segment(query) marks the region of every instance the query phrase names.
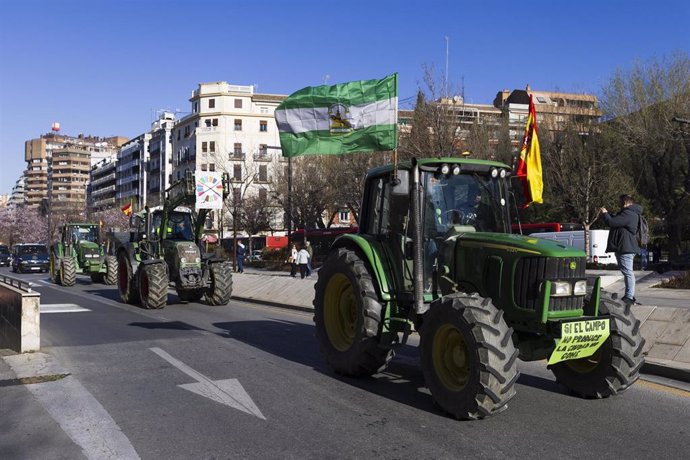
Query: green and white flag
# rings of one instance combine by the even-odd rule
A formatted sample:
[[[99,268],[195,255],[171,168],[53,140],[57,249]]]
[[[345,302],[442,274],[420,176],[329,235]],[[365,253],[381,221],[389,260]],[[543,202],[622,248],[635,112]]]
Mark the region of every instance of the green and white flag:
[[[291,157],[302,155],[385,151],[397,149],[397,118],[398,108],[397,85],[397,72],[381,80],[367,80],[351,82],[330,86],[306,87],[290,95],[276,108],[275,117],[280,135],[280,140],[283,157]]]

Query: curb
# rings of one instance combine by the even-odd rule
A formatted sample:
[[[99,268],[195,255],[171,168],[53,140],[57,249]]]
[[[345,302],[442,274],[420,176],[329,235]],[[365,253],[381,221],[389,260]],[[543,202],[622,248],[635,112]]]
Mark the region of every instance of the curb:
[[[640,372],[659,376],[688,383],[690,383],[690,365],[686,368],[678,367],[672,365],[672,362],[660,360],[651,360],[645,359],[645,363]]]
[[[231,295],[231,299],[245,302],[254,304],[265,305],[279,308],[296,311],[308,312],[314,312],[313,308],[309,307],[293,305],[270,301],[246,297]]]

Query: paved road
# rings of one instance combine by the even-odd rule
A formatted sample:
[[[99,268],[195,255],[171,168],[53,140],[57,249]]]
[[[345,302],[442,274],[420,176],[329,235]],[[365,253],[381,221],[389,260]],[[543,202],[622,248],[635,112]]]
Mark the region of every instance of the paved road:
[[[447,417],[432,404],[419,367],[416,343],[404,347],[386,372],[367,379],[342,378],[329,371],[317,351],[311,314],[238,302],[225,307],[177,303],[177,297],[170,295],[171,304],[161,311],[149,311],[119,303],[116,289],[81,279],[73,289],[49,285],[45,275],[18,275],[35,282],[44,310],[86,310],[42,315],[42,351],[54,358],[101,405],[141,458],[518,458],[532,457],[591,458],[683,458],[690,449],[690,437],[687,426],[690,403],[690,393],[642,380],[622,396],[600,401],[583,400],[567,395],[541,363],[519,363],[522,374],[517,386],[518,394],[504,414],[479,422],[458,422]],[[55,457],[74,458],[70,450],[61,450],[71,441],[63,435],[40,437],[55,430],[49,412],[34,409],[14,415],[13,423],[1,423],[0,452],[3,458],[38,458],[54,445]],[[19,386],[0,387],[4,409],[9,387],[16,394]],[[36,417],[38,424],[27,423],[24,417]],[[60,381],[38,384],[58,386]]]

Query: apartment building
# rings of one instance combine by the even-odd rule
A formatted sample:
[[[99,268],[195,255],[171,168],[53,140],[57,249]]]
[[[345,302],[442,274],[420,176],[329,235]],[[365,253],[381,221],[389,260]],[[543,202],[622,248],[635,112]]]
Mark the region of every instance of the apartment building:
[[[191,113],[176,124],[172,134],[173,168],[173,180],[178,180],[189,170],[228,172],[230,176],[235,198],[239,200],[251,196],[268,197],[273,188],[273,179],[286,163],[280,153],[278,132],[274,117],[274,109],[287,96],[255,93],[253,86],[232,85],[226,82],[201,83],[190,97]],[[282,228],[282,212],[276,209],[276,225]]]
[[[26,202],[25,191],[25,179],[23,174],[16,182],[13,187],[12,192],[8,201],[7,206],[11,208],[21,207],[25,206]]]
[[[160,118],[152,124],[151,135],[148,145],[149,158],[146,170],[148,176],[147,181],[147,205],[152,206],[160,205],[163,203],[165,191],[171,184],[172,180],[173,153],[172,146],[172,133],[175,123],[175,114],[168,112],[164,112]]]
[[[91,153],[86,147],[75,145],[67,145],[63,147],[53,150],[48,160],[49,179],[48,184],[48,204],[51,212],[58,210],[84,211],[86,206],[86,191],[91,165]]]
[[[144,133],[132,139],[123,145],[117,154],[116,177],[116,199],[117,203],[130,202],[134,205],[135,210],[139,210],[146,203],[147,197],[147,180],[146,167],[148,159],[149,142],[151,138],[151,133]]]
[[[106,158],[91,167],[89,183],[87,191],[88,197],[88,208],[92,211],[99,211],[111,208],[117,206],[116,193],[117,189],[116,185],[116,173],[117,157]]]
[[[51,132],[25,142],[25,159],[27,166],[24,174],[25,184],[26,205],[35,208],[41,205],[43,201],[49,199],[49,185],[51,181],[50,160],[54,151],[60,149],[75,147],[82,151],[86,151],[89,155],[89,162],[93,161],[95,163],[105,158],[114,156],[118,148],[125,142],[126,138],[118,136],[105,138],[96,136],[85,136],[81,134],[75,137],[63,135],[56,132]],[[65,186],[65,181],[61,186]]]

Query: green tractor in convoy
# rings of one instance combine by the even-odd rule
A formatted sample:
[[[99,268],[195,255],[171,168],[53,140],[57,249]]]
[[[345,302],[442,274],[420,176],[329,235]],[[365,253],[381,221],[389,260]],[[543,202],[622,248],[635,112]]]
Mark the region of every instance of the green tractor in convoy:
[[[133,216],[129,241],[119,245],[116,251],[118,264],[118,289],[122,302],[139,305],[149,309],[160,309],[166,306],[169,284],[173,284],[180,300],[194,302],[204,298],[209,305],[228,305],[232,290],[232,268],[230,263],[214,256],[203,258],[200,248],[201,236],[208,212],[207,208],[196,212],[184,205],[193,205],[196,198],[195,180],[193,172],[188,172],[185,177],[166,190],[165,205],[152,208],[147,208]],[[223,174],[223,199],[227,197],[229,186],[228,176]]]
[[[53,282],[65,286],[74,286],[77,274],[88,274],[93,282],[104,283],[113,286],[117,281],[117,262],[115,257],[106,255],[99,234],[99,228],[97,224],[86,223],[82,224],[69,223],[62,226],[60,240],[55,241],[51,247],[49,266],[50,277]]]
[[[510,167],[499,162],[454,158],[419,159],[373,169],[367,174],[358,234],[343,235],[334,242],[316,283],[314,306],[317,339],[326,361],[336,372],[350,376],[372,375],[383,370],[392,358],[394,346],[405,343],[413,328],[420,334],[420,360],[425,380],[434,400],[445,411],[459,419],[479,419],[503,411],[515,393],[518,357],[525,361],[546,360],[557,381],[582,398],[604,398],[627,390],[637,379],[644,360],[640,324],[627,305],[602,291],[599,278],[586,278],[586,253],[556,242],[511,234],[510,209],[517,209],[510,187]]]

